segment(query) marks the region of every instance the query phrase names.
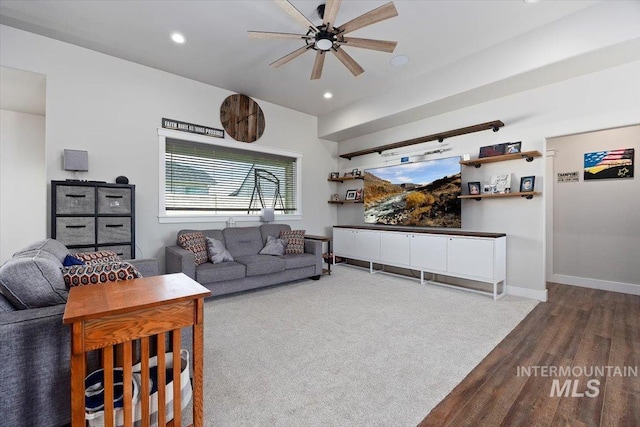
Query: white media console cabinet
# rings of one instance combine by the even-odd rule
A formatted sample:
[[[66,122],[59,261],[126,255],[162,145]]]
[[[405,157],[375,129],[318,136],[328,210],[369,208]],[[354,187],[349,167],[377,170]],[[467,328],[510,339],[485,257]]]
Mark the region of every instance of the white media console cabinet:
[[[467,290],[493,296],[494,300],[506,295],[506,234],[498,233],[470,232],[454,230],[432,230],[417,228],[398,228],[375,226],[333,226],[333,247],[334,255],[367,262],[371,273],[380,272],[373,268],[374,263],[420,271],[420,281],[425,284],[424,273],[432,273],[432,278],[427,283]],[[492,292],[457,286],[433,280],[435,274],[466,279],[492,284]],[[498,286],[502,282],[502,291],[498,293]]]

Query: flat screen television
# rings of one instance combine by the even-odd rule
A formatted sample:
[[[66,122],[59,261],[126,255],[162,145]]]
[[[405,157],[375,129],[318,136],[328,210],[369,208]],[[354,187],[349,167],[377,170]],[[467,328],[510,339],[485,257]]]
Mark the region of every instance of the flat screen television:
[[[461,194],[461,173],[460,156],[368,169],[364,170],[364,222],[370,224],[402,226],[456,228],[461,228],[461,202],[457,197]]]

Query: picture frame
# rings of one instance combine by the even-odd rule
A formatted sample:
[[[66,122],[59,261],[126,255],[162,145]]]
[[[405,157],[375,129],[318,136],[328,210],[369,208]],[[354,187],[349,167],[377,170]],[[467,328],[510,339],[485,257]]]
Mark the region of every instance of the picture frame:
[[[519,142],[515,142],[505,143],[505,154],[509,154],[520,153],[521,151],[521,147],[522,141],[517,141]]]
[[[361,176],[361,172],[358,168],[352,170],[352,176],[356,177],[360,177]]]
[[[535,176],[526,176],[521,178],[520,185],[520,192],[533,192],[535,187]]]
[[[330,175],[330,179],[339,179],[339,174],[340,176],[339,172],[331,172]]]
[[[480,147],[479,154],[479,158],[492,157],[505,154],[505,144],[497,144],[493,145]]]
[[[335,193],[333,195],[332,193],[330,200],[336,202],[340,201],[339,194]]]
[[[356,200],[357,189],[352,189],[351,190],[347,190],[345,197],[345,200],[349,200],[353,201]]]
[[[480,195],[481,193],[481,189],[482,187],[480,182],[469,182],[468,184],[469,194],[472,195]]]
[[[483,186],[482,193],[485,194],[490,194],[494,193],[495,186],[490,184],[484,184]]]
[[[358,201],[362,201],[363,199],[363,189],[361,188],[356,190],[355,200]]]

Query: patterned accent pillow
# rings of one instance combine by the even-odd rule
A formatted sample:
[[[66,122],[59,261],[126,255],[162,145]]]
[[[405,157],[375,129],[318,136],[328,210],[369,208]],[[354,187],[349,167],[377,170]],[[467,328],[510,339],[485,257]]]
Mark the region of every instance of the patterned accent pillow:
[[[204,235],[200,232],[192,232],[190,233],[185,233],[180,235],[177,242],[179,246],[194,253],[195,257],[195,262],[196,266],[200,265],[208,261],[207,246],[206,241]]]
[[[234,261],[233,257],[227,249],[222,241],[212,238],[206,237],[207,250],[208,254],[208,259],[214,264],[218,264],[222,262],[229,261]]]
[[[118,263],[122,262],[121,258],[113,251],[97,251],[95,252],[77,253],[73,256],[88,265],[108,264],[113,263]]]
[[[63,277],[67,288],[102,283],[129,280],[143,277],[134,266],[126,262],[119,263],[86,265],[66,267],[62,268]]]
[[[285,249],[285,254],[304,254],[304,238],[305,230],[290,230],[286,231],[284,230],[280,232],[279,238],[284,240],[286,242]]]

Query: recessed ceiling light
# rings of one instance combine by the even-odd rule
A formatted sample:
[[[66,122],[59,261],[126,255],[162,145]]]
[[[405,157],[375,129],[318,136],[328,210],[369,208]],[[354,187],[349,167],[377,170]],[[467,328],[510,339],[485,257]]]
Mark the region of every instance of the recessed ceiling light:
[[[523,0],[524,3],[536,3],[539,1],[537,0]]]
[[[171,39],[176,43],[181,44],[185,43],[186,39],[185,38],[182,34],[178,33],[174,33],[171,35]]]
[[[323,93],[325,94],[323,95],[325,99],[331,99],[333,96],[333,94],[329,92],[325,92],[327,93]]]
[[[409,62],[409,57],[405,55],[398,55],[391,58],[390,62],[392,65],[397,67],[405,65]]]

